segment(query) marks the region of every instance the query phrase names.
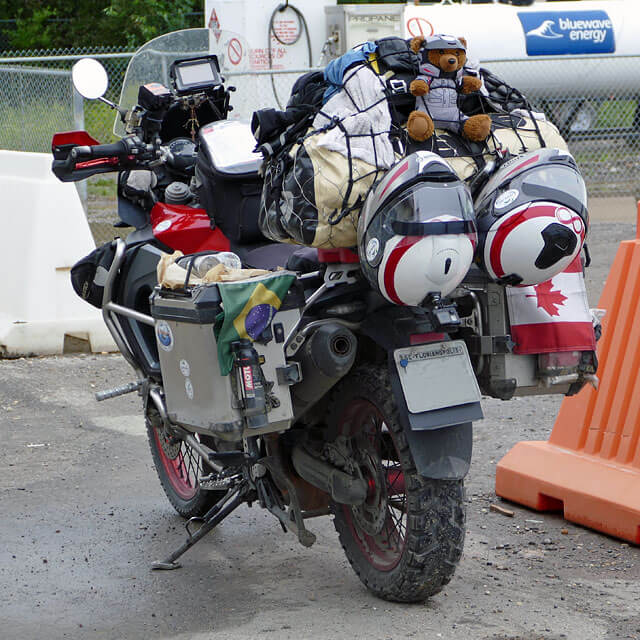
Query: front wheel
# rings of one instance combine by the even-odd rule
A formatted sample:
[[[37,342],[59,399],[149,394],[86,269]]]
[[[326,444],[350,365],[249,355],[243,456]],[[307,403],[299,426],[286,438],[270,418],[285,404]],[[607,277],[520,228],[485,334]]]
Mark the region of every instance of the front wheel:
[[[398,416],[386,367],[360,366],[352,371],[335,389],[328,422],[330,433],[347,439],[352,454],[368,485],[368,495],[364,504],[355,506],[332,503],[335,527],[348,560],[364,585],[376,595],[384,599],[403,602],[419,602],[440,591],[451,579],[461,557],[465,532],[464,488],[462,480],[433,480],[419,475]]]
[[[182,516],[187,518],[203,516],[226,492],[222,490],[204,490],[200,485],[200,478],[211,473],[211,469],[201,458],[198,452],[185,442],[171,437],[165,431],[159,420],[147,417],[146,421],[148,439],[153,461],[164,492],[176,511]],[[215,450],[216,448],[212,438],[199,435],[195,436],[204,444]]]

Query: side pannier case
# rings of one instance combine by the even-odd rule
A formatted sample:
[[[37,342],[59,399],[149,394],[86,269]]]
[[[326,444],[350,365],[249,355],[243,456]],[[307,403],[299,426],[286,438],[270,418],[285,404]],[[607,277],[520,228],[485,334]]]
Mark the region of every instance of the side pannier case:
[[[211,434],[226,440],[239,440],[243,435],[243,421],[234,372],[222,376],[218,360],[218,347],[214,331],[215,319],[222,310],[220,293],[216,284],[209,284],[194,287],[184,292],[156,288],[151,299],[151,314],[155,321],[155,331],[159,354],[169,420],[204,434]],[[300,318],[300,291],[293,285],[272,321],[273,338],[265,344],[256,341],[252,345],[264,360],[262,371],[269,393],[274,400],[267,413],[268,424],[264,428],[251,430],[251,435],[287,430],[292,423],[293,413],[290,388],[278,370],[285,367],[284,340],[277,336],[288,336]]]

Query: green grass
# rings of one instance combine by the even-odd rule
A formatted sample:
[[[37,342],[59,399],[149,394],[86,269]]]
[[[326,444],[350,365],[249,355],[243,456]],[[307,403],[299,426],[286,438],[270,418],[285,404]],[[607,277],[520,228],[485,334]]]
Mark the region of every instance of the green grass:
[[[51,151],[51,141],[54,133],[70,129],[74,126],[68,105],[56,103],[26,103],[19,107],[7,106],[0,103],[0,149],[40,152],[46,153]]]
[[[634,100],[609,100],[602,103],[598,111],[598,117],[596,123],[596,128],[607,128],[620,127],[629,128],[633,126],[633,121],[638,102]]]
[[[111,198],[115,197],[116,191],[116,183],[117,179],[115,174],[104,177],[103,173],[101,176],[95,176],[88,179],[87,184],[88,193],[89,197],[93,196],[95,198]]]
[[[84,106],[84,112],[85,130],[101,143],[111,143],[118,139],[113,133],[113,129],[116,113],[114,110],[104,103],[99,101],[85,101]]]

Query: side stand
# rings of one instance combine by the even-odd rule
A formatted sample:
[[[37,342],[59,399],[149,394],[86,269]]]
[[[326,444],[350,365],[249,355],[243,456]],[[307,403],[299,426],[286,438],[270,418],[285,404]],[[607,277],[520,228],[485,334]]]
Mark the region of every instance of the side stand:
[[[181,564],[175,561],[215,527],[231,513],[244,502],[247,495],[251,490],[247,482],[243,481],[239,486],[230,489],[221,500],[211,507],[211,508],[202,518],[192,518],[186,523],[186,528],[188,536],[186,541],[177,549],[163,561],[157,561],[152,564],[152,569],[157,570],[173,570],[181,567]],[[196,532],[192,534],[189,528],[192,522],[202,522],[201,526]]]

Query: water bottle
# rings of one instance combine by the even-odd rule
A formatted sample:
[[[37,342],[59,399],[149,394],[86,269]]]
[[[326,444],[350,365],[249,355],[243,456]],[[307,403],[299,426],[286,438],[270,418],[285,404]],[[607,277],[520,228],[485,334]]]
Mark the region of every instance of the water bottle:
[[[249,429],[260,429],[268,425],[266,398],[263,382],[263,378],[258,355],[250,340],[242,339],[233,342],[231,346],[234,357],[234,370],[236,378],[236,382],[243,405],[242,411]]]
[[[239,256],[232,252],[218,252],[199,256],[194,258],[187,256],[179,260],[178,264],[186,269],[193,260],[192,273],[195,277],[203,278],[207,272],[218,264],[222,264],[229,269],[239,269],[243,267]]]

